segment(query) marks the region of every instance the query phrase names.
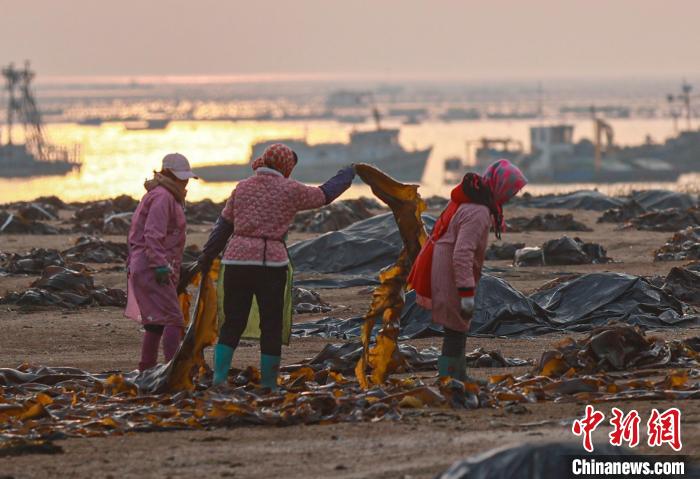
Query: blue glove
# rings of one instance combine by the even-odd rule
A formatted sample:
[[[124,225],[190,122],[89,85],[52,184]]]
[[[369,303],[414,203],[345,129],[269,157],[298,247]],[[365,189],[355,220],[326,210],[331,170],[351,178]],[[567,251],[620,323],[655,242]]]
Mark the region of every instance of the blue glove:
[[[355,171],[354,166],[349,166],[338,171],[338,173],[319,187],[323,190],[326,200],[326,204],[329,204],[337,198],[350,187],[355,177]]]
[[[229,239],[233,232],[234,228],[232,224],[221,216],[219,216],[205,245],[202,252],[197,261],[201,272],[207,274],[213,261],[224,249]]]

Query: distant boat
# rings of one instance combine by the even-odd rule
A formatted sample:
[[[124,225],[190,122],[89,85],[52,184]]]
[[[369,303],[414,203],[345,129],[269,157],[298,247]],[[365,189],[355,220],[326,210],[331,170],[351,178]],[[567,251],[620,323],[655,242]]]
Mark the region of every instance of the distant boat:
[[[481,118],[481,113],[478,109],[474,108],[463,108],[451,107],[446,111],[442,114],[438,116],[441,120],[446,122],[458,120],[477,120]]]
[[[357,131],[350,134],[350,143],[326,143],[311,145],[304,140],[294,139],[279,139],[260,142],[253,144],[248,164],[221,164],[194,168],[195,173],[203,180],[209,182],[228,182],[239,181],[248,177],[253,173],[249,163],[261,155],[268,146],[275,143],[285,143],[297,153],[299,161],[291,176],[296,180],[308,183],[321,183],[336,173],[339,168],[355,163],[368,163],[374,165],[399,181],[420,183],[432,147],[410,151],[403,148],[398,141],[399,129],[379,129],[371,131]]]
[[[419,125],[422,123],[419,117],[417,116],[411,115],[413,116],[406,117],[403,122],[404,125]]]
[[[167,119],[149,119],[145,120],[141,120],[125,122],[124,125],[126,129],[130,131],[151,130],[162,130],[166,128],[169,124],[171,120]]]
[[[359,114],[355,115],[351,114],[338,115],[336,114],[335,118],[337,122],[341,123],[352,124],[357,124],[364,123],[367,119],[367,115]]]
[[[539,117],[539,113],[534,111],[526,111],[522,112],[516,111],[512,111],[510,112],[488,112],[486,115],[487,118],[491,120],[522,120],[535,119]]]
[[[87,117],[78,121],[77,124],[84,126],[101,126],[104,121],[102,118],[98,117]]]
[[[530,127],[531,151],[525,152],[521,143],[507,138],[483,138],[477,142],[474,167],[460,166],[453,161],[446,165],[446,179],[449,174],[453,180],[460,178],[463,173],[470,169],[480,172],[493,162],[503,158],[510,160],[521,168],[531,183],[574,183],[651,182],[676,181],[683,168],[679,148],[675,149],[677,161],[663,151],[674,151],[669,145],[684,144],[682,140],[670,140],[664,145],[644,145],[621,148],[613,145],[613,128],[603,120],[594,117],[595,137],[593,142],[587,139],[574,143],[573,137],[574,126],[566,124]],[[700,132],[686,132],[688,138],[695,137],[695,158],[700,157]],[[693,172],[700,169],[700,163],[696,161]],[[683,150],[688,158],[691,152],[687,148]],[[685,142],[685,146],[693,143]]]
[[[67,148],[49,144],[44,137],[42,119],[30,86],[35,74],[30,70],[28,61],[23,69],[17,69],[11,64],[1,70],[6,82],[6,87],[9,97],[6,129],[7,133],[7,139],[4,145],[0,134],[0,177],[12,178],[25,177],[64,175],[81,167],[79,147]],[[24,124],[25,132],[25,144],[13,144],[12,133],[12,126],[15,120]]]

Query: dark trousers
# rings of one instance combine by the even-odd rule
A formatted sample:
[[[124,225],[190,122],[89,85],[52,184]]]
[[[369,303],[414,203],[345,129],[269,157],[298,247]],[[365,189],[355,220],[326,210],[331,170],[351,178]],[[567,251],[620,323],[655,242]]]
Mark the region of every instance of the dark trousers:
[[[272,267],[252,265],[226,265],[224,275],[224,308],[225,320],[220,330],[219,337],[219,343],[236,348],[246,327],[254,295],[256,299],[260,314],[261,344],[261,352],[268,355],[281,356],[284,295],[287,277],[287,267]]]
[[[442,355],[452,357],[464,357],[466,344],[466,333],[453,330],[448,328],[444,328],[444,334],[442,350]]]

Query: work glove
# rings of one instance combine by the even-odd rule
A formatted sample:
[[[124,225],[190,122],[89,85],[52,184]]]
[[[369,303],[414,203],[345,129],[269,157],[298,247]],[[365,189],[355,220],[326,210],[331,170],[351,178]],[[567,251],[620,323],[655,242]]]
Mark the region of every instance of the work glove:
[[[167,285],[170,281],[171,270],[169,266],[161,266],[154,268],[156,282],[160,285]]]
[[[355,169],[353,164],[338,171],[335,176],[326,181],[323,185],[320,186],[326,198],[326,204],[329,204],[337,198],[350,187],[355,177]]]
[[[460,300],[460,310],[463,317],[467,318],[471,318],[473,314],[475,307],[474,297],[462,297]]]
[[[211,268],[213,261],[208,255],[204,254],[200,254],[197,260],[197,264],[199,271],[203,275],[201,276],[206,276],[209,272]]]

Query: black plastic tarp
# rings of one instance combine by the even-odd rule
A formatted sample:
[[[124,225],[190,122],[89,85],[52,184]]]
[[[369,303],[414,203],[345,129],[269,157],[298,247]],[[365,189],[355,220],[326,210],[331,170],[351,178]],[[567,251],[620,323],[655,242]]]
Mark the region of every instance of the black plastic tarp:
[[[360,329],[363,323],[363,317],[356,317],[348,319],[333,318],[329,317],[314,322],[298,323],[292,325],[292,335],[297,336],[315,336],[344,339],[352,339],[360,336]],[[427,336],[442,335],[442,327],[431,322],[431,312],[418,306],[415,301],[415,292],[411,291],[406,294],[405,303],[401,316],[399,340],[403,340]],[[372,334],[373,338],[382,326],[381,318],[377,318]]]
[[[587,331],[614,321],[652,328],[683,326],[700,326],[700,317],[683,315],[683,303],[651,284],[643,278],[631,275],[616,273],[590,273],[561,284],[551,289],[526,296],[514,289],[504,280],[490,276],[483,277],[477,290],[476,309],[471,325],[471,334],[484,334],[502,336],[535,335],[559,330],[574,331]]]
[[[595,444],[594,452],[589,453],[584,450],[581,443],[572,441],[568,443],[557,442],[543,443],[532,443],[494,449],[454,463],[448,470],[439,475],[436,479],[550,479],[575,477],[572,473],[572,458],[584,458],[602,462],[618,460],[644,461],[649,462],[652,469],[657,461],[668,461],[668,456],[638,455],[631,449],[609,445],[604,442]],[[700,469],[696,464],[686,463],[684,477],[700,478]],[[592,474],[584,477],[606,477],[605,474]]]
[[[661,210],[669,208],[678,208],[685,209],[698,205],[698,198],[694,195],[666,190],[647,190],[632,193],[629,197],[647,210]]]
[[[625,202],[624,199],[608,196],[593,190],[583,190],[565,194],[534,196],[525,195],[514,200],[513,204],[520,206],[538,208],[582,209],[587,210],[604,211],[610,208],[619,207]]]
[[[360,341],[352,341],[338,344],[328,344],[314,357],[301,364],[287,366],[282,369],[292,371],[304,365],[346,373],[352,373],[363,352],[363,347]],[[504,357],[499,351],[486,351],[482,347],[466,353],[467,366],[471,368],[482,368],[527,366],[532,363],[524,359]],[[441,353],[439,349],[434,347],[425,348],[420,350],[410,344],[400,343],[399,350],[409,368],[414,371],[436,370],[438,359]]]
[[[289,247],[289,253],[296,272],[334,273],[335,274],[368,276],[373,279],[380,270],[396,261],[403,245],[393,214],[387,213],[355,223],[344,229],[327,233],[316,238],[296,243]],[[423,215],[423,220],[428,230],[432,229],[435,219],[427,215]]]
[[[597,327],[616,321],[651,328],[678,327],[700,327],[700,316],[683,314],[684,304],[643,278],[619,273],[591,273],[560,284],[551,289],[528,296],[516,290],[504,280],[490,275],[483,276],[477,289],[475,313],[471,323],[470,335],[507,336],[529,336],[561,331],[589,331]],[[399,340],[442,334],[442,327],[431,322],[431,313],[416,304],[414,291],[406,294],[406,303],[402,312]],[[327,318],[311,323],[295,324],[292,329],[296,336],[317,336],[349,339],[358,337],[363,319],[359,317],[348,319]],[[377,332],[382,322],[378,320],[372,335]]]

